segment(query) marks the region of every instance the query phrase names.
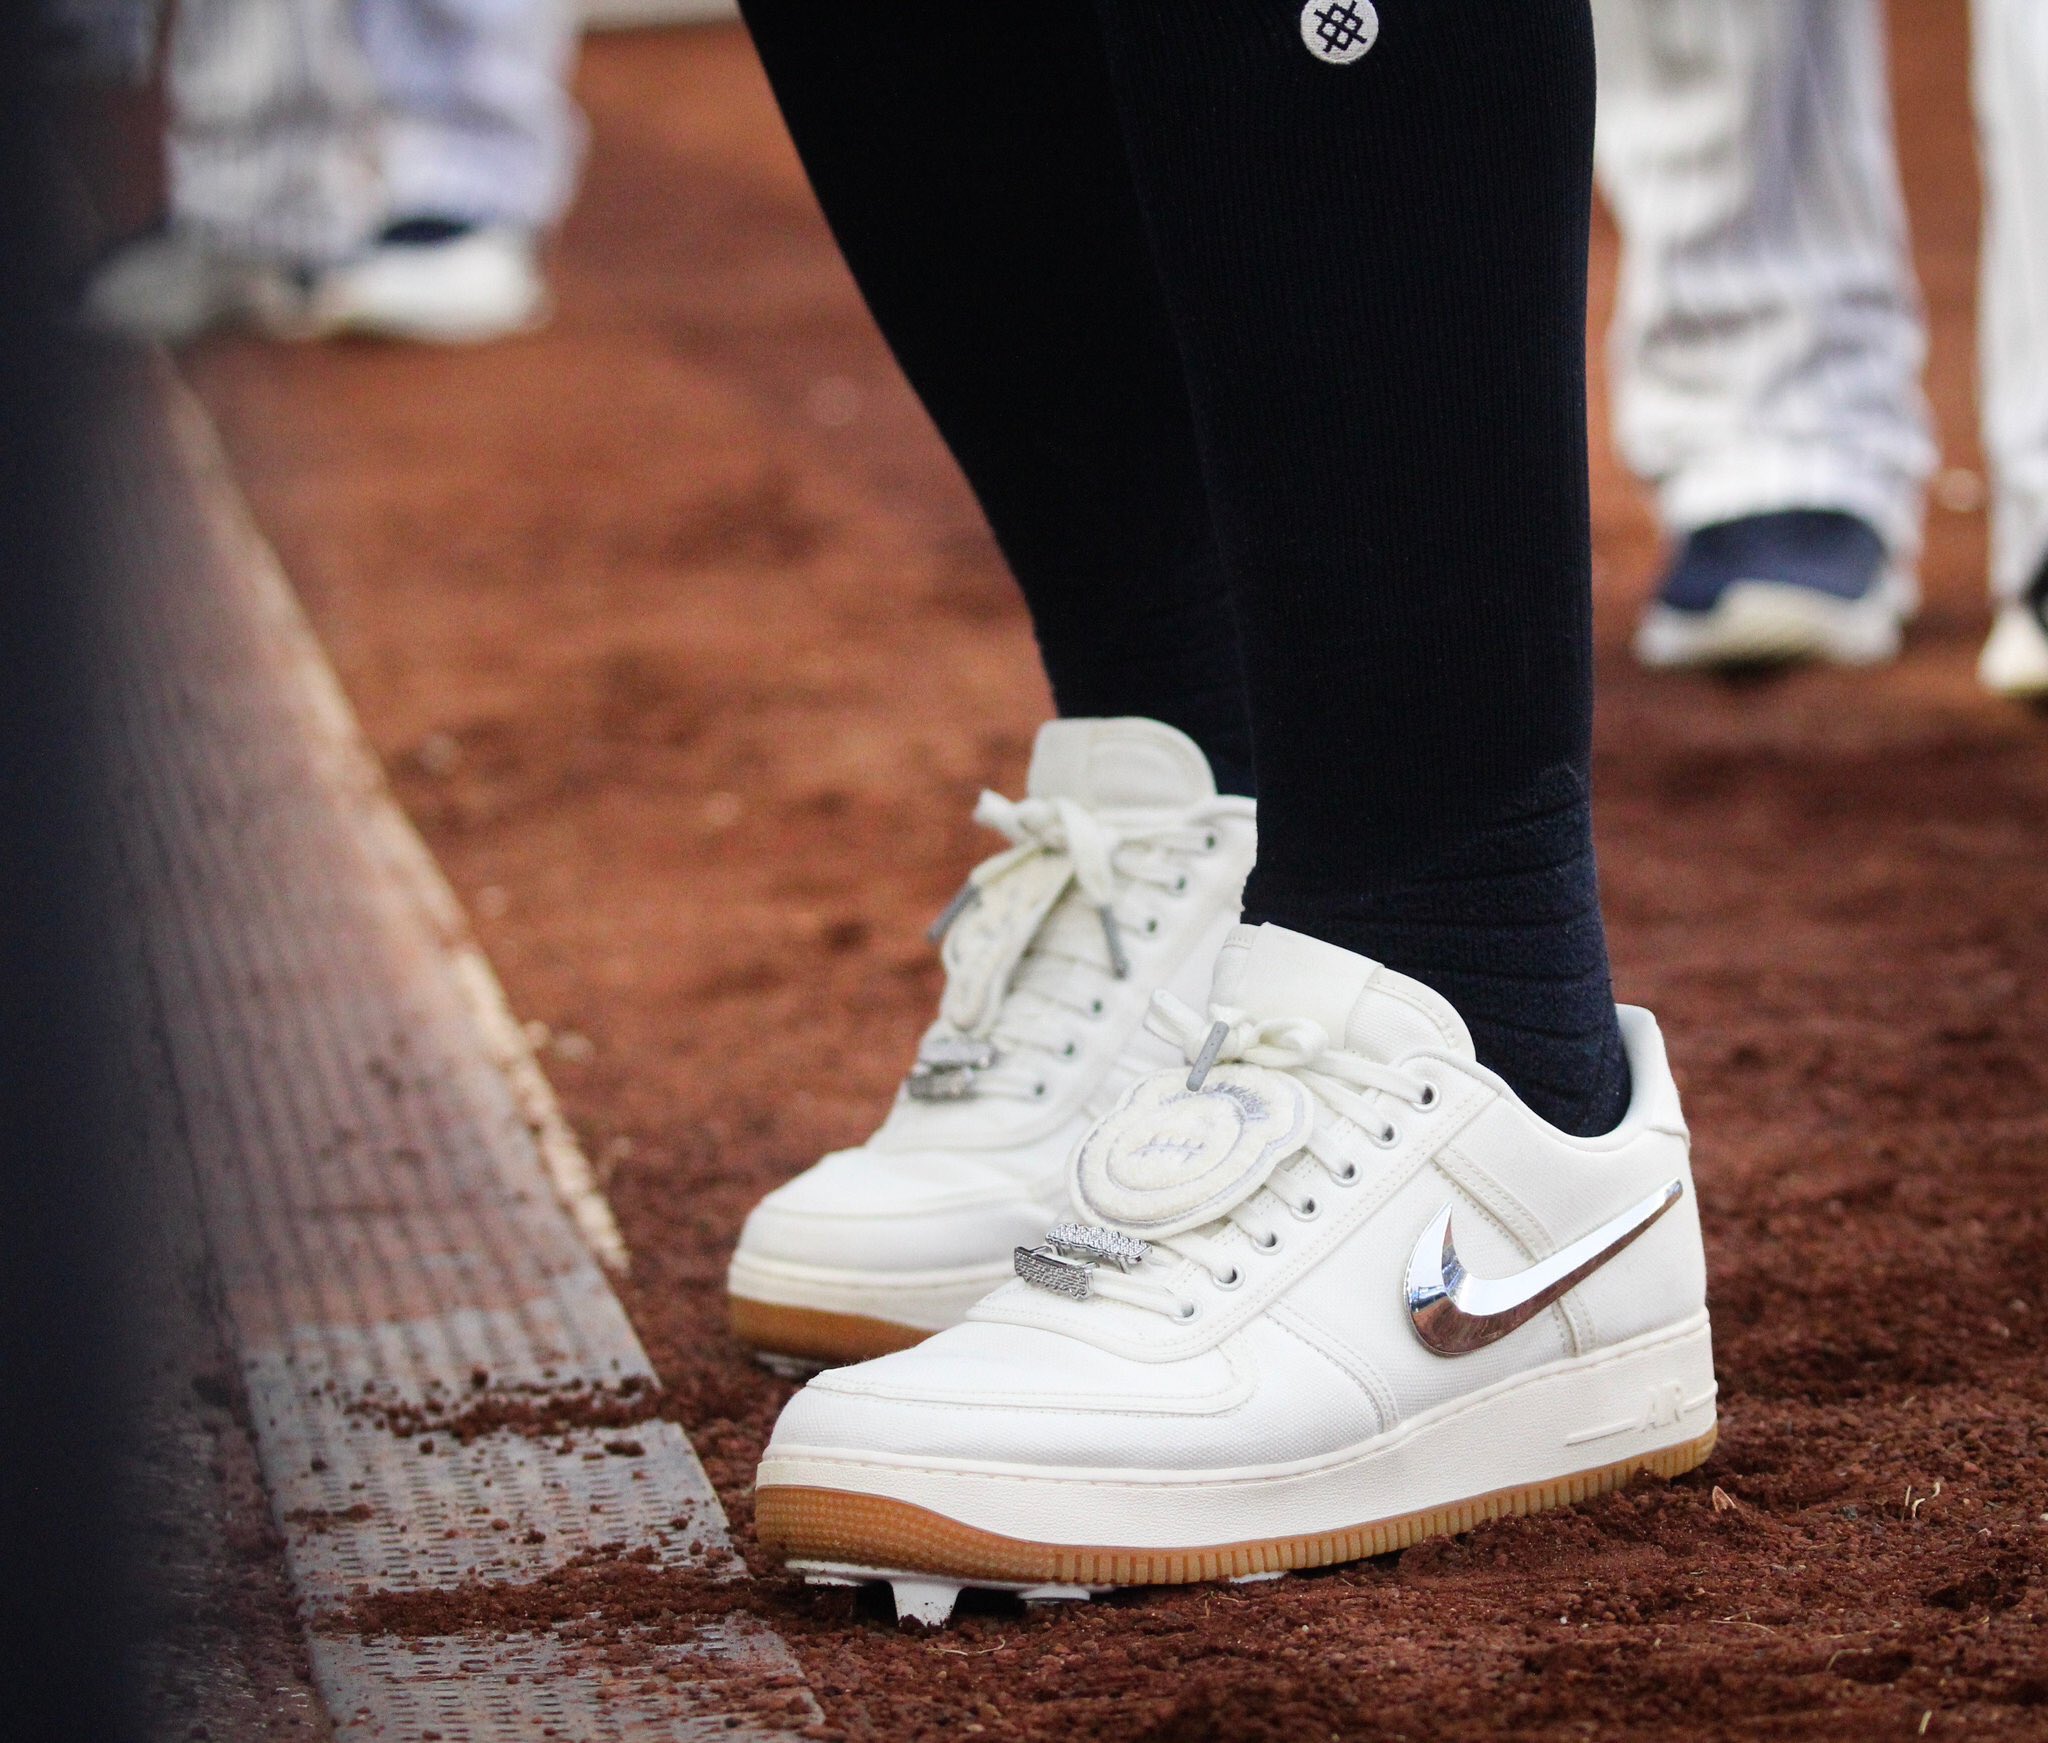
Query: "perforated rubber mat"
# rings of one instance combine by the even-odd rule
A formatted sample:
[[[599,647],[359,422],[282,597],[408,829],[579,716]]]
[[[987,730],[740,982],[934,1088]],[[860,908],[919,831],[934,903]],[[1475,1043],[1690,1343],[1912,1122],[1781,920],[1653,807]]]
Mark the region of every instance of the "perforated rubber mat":
[[[120,584],[108,637],[105,687],[131,951],[146,1022],[142,1057],[152,1166],[188,1171],[200,1207],[226,1338],[238,1356],[259,1456],[309,1634],[316,1676],[338,1735],[346,1739],[665,1738],[786,1736],[818,1715],[784,1642],[744,1616],[597,1647],[547,1625],[382,1632],[360,1618],[395,1595],[523,1584],[616,1556],[685,1581],[742,1577],[719,1504],[683,1432],[660,1418],[656,1377],[593,1253],[622,1262],[616,1231],[442,879],[393,802],[271,553],[252,530],[202,414],[162,366],[147,370],[104,489]]]

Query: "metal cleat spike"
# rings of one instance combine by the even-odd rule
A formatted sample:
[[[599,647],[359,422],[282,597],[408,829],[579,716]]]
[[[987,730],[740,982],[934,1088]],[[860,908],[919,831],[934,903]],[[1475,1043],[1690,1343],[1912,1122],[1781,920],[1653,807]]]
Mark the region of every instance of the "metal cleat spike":
[[[1017,1596],[1027,1605],[1033,1606],[1089,1600],[1092,1594],[1089,1588],[1077,1585],[1048,1583],[1019,1589]]]
[[[889,1581],[898,1622],[915,1621],[929,1627],[941,1627],[948,1621],[955,1607],[961,1588],[958,1582],[927,1579],[896,1578]]]

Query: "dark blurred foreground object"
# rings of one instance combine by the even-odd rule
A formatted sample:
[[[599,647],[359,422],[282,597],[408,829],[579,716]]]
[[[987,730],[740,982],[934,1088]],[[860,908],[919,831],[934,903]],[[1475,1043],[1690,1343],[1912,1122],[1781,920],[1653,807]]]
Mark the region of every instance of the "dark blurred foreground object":
[[[7,1593],[0,1621],[0,1675],[10,1736],[115,1743],[138,1734],[126,1698],[117,1464],[127,1323],[122,1296],[129,1248],[110,1142],[118,1085],[100,940],[98,808],[92,803],[86,676],[92,576],[84,550],[80,477],[91,412],[85,373],[59,327],[59,268],[49,105],[37,83],[31,9],[17,0],[0,19],[0,324],[0,806],[0,937],[0,1244],[0,1572]]]

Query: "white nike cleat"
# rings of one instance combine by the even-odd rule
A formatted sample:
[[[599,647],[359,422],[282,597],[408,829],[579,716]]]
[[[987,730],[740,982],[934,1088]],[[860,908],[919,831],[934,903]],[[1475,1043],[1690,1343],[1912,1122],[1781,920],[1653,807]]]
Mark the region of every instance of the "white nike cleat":
[[[975,870],[944,920],[945,997],[888,1119],[863,1146],[830,1155],[770,1195],[748,1216],[728,1277],[736,1335],[766,1355],[808,1361],[855,1361],[907,1346],[946,1326],[1012,1274],[1012,1252],[1064,1213],[1067,1161],[1077,1141],[1128,1086],[1175,1057],[1143,1024],[1155,989],[1203,997],[1217,953],[1235,922],[1254,851],[1254,803],[1218,795],[1203,753],[1179,731],[1148,719],[1056,720],[1040,729],[1023,803],[984,793],[975,816],[1014,844]]]
[[[305,278],[284,264],[225,250],[190,226],[173,223],[126,241],[106,256],[88,278],[78,304],[78,320],[95,330],[177,344],[223,326],[248,326],[277,337],[300,337],[310,325]]]
[[[2017,700],[2048,700],[2048,618],[2041,603],[2032,597],[2003,604],[1995,620],[1993,628],[1979,659],[1978,674],[1980,683],[1994,694]]]
[[[478,343],[531,331],[546,322],[550,302],[532,234],[509,226],[466,226],[416,221],[394,225],[360,256],[322,272],[313,294],[314,314],[322,331],[441,343]]]
[[[1393,1551],[1419,1539],[1590,1497],[1645,1472],[1671,1478],[1702,1463],[1715,1442],[1715,1384],[1686,1130],[1656,1022],[1640,1009],[1619,1013],[1635,1087],[1627,1118],[1608,1136],[1577,1140],[1540,1121],[1474,1054],[1464,1022],[1430,989],[1336,947],[1271,926],[1239,929],[1220,956],[1207,1017],[1162,996],[1153,1020],[1189,1060],[1137,1082],[1077,1150],[1069,1177],[1077,1218],[1014,1257],[1019,1275],[950,1329],[912,1349],[817,1377],[783,1411],[757,1472],[760,1541],[810,1579],[890,1579],[910,1613],[931,1621],[963,1584],[1062,1598],[1115,1586],[1261,1577]]]

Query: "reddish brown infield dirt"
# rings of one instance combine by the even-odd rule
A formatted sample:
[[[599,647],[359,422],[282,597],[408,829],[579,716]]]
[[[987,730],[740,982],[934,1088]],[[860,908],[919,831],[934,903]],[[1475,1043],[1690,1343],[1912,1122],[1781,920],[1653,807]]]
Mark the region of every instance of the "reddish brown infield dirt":
[[[587,192],[559,251],[560,319],[545,336],[472,354],[210,345],[192,368],[406,802],[463,895],[522,1015],[550,1026],[544,1059],[607,1182],[637,1259],[627,1300],[751,1555],[751,1469],[785,1391],[725,1334],[721,1271],[744,1211],[764,1189],[867,1129],[884,1105],[938,988],[922,925],[986,846],[966,817],[981,784],[1015,792],[1045,699],[1024,616],[964,491],[871,331],[807,196],[742,37],[723,30],[599,41],[581,78],[596,130]],[[837,1736],[1063,1738],[2048,1737],[2048,719],[1981,697],[1969,670],[1985,625],[1982,513],[1935,509],[1923,616],[1897,669],[1736,685],[1644,676],[1624,654],[1654,535],[1595,428],[1601,614],[1600,831],[1620,990],[1665,1020],[1696,1130],[1724,1408],[1722,1448],[1699,1476],[1339,1571],[1256,1588],[1155,1591],[1029,1616],[989,1604],[939,1638],[896,1633],[873,1604],[763,1576],[743,1600],[794,1642]],[[1932,386],[1949,466],[1976,470],[1969,335],[1976,215],[1959,5],[1900,5],[1902,118],[1922,268],[1937,327]],[[625,1628],[665,1614],[643,1568],[620,1568],[616,1593],[583,1562],[574,1609]],[[559,1594],[473,1593],[430,1624],[553,1616]],[[1605,319],[1614,246],[1596,237],[1597,319]]]

